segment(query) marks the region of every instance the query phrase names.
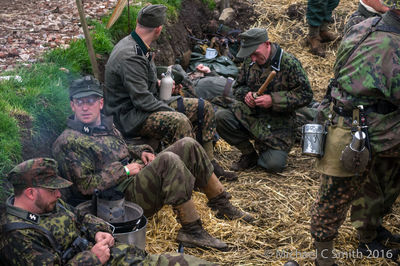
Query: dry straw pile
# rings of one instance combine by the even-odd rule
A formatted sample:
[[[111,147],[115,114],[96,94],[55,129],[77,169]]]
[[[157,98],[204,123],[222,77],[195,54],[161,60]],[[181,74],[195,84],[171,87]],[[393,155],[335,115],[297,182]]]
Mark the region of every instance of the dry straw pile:
[[[313,158],[302,156],[298,143],[290,152],[287,171],[276,175],[266,173],[259,168],[240,173],[238,182],[224,184],[233,197],[232,203],[253,214],[258,218],[255,224],[251,225],[241,221],[228,221],[217,219],[206,205],[207,199],[202,193],[194,192],[194,198],[205,227],[210,234],[225,241],[232,247],[232,251],[224,252],[214,250],[192,249],[186,248],[185,253],[197,256],[210,261],[225,265],[282,265],[291,258],[303,265],[313,265],[313,255],[312,241],[309,231],[310,218],[309,211],[319,186],[318,174],[312,168]],[[336,56],[337,44],[327,45],[327,55],[325,59],[311,55],[304,45],[304,38],[307,34],[307,26],[305,16],[307,1],[281,0],[254,0],[255,10],[260,13],[258,21],[254,26],[267,28],[271,41],[279,43],[283,49],[295,55],[300,61],[308,74],[316,99],[321,101],[329,80],[332,76],[332,67]],[[175,243],[176,234],[180,226],[175,219],[171,207],[164,207],[161,211],[149,220],[146,251],[152,253],[175,252],[179,244]],[[357,248],[357,237],[355,232],[348,219],[341,228],[335,244],[336,249],[344,256]],[[349,16],[357,9],[358,0],[342,0],[334,13],[335,22],[332,26],[333,31],[340,33]],[[217,146],[218,158],[226,169],[239,155],[238,151],[223,142]],[[390,265],[390,262],[383,259],[360,259],[348,258],[339,260],[339,265]],[[394,232],[398,231],[395,226],[399,224],[398,206],[396,206],[392,214],[385,219],[385,226]]]

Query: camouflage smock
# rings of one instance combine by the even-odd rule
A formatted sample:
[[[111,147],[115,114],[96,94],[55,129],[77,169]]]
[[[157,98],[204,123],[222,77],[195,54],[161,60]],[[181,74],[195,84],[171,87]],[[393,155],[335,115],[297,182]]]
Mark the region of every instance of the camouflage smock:
[[[248,107],[244,100],[245,95],[250,91],[257,92],[272,70],[271,65],[272,58],[276,55],[279,46],[275,44],[271,44],[271,55],[267,62],[262,66],[252,62],[250,57],[246,58],[240,71],[234,89],[234,95],[238,102],[234,105],[233,110],[236,117],[247,130],[254,136],[256,140],[273,149],[287,151],[289,151],[294,142],[295,134],[295,121],[296,117],[295,113],[296,109],[305,106],[311,102],[313,95],[307,75],[299,61],[292,55],[283,51],[279,67],[280,69],[275,77],[268,86],[265,94],[271,95],[272,101],[272,106],[268,109],[258,107],[254,108]]]
[[[14,206],[13,207],[14,196],[12,196],[6,201],[7,208],[6,223],[20,222],[38,225],[52,232],[56,242],[60,245],[61,250],[65,251],[76,238],[81,235],[81,228],[85,227],[87,231],[86,237],[90,242],[94,243],[95,235],[99,231],[111,233],[110,228],[103,220],[89,214],[82,217],[76,215],[70,206],[59,200],[55,207],[54,211],[40,215],[29,212]],[[52,248],[44,234],[34,229],[21,229],[8,232],[1,237],[0,248],[2,251],[0,255],[13,265],[61,265],[61,258],[57,251]],[[90,244],[90,248],[75,255],[72,259],[68,261],[67,265],[92,265],[101,265],[100,261],[94,253],[90,252],[90,249],[94,245]]]
[[[337,58],[335,65],[335,72],[338,70],[337,87],[332,88],[331,95],[336,105],[348,110],[351,110],[358,105],[370,106],[375,104],[379,101],[383,101],[396,107],[400,106],[400,34],[391,32],[377,31],[372,32],[359,46],[349,58],[342,68],[340,67],[345,59],[352,49],[378,18],[372,17],[352,27],[345,36],[339,48]],[[368,113],[369,134],[373,152],[382,152],[394,147],[400,143],[400,112],[398,108],[396,111],[385,114],[381,114],[374,112]],[[400,31],[400,20],[392,10],[383,15],[379,25],[392,27]]]
[[[106,65],[105,76],[105,113],[113,116],[115,125],[124,137],[137,137],[144,122],[150,114],[160,111],[176,111],[168,105],[172,101],[176,100],[177,96],[173,97],[167,102],[159,101],[159,90],[157,84],[157,70],[155,65],[153,56],[148,47],[135,32],[125,37],[115,46]]]
[[[124,169],[125,164],[133,159],[139,159],[142,152],[147,151],[152,152],[152,148],[147,145],[127,145],[120,133],[113,125],[112,117],[106,117],[102,116],[102,125],[94,127],[89,127],[78,121],[74,120],[73,116],[68,119],[67,124],[68,128],[57,138],[53,145],[53,156],[58,162],[61,175],[74,183],[73,189],[77,188],[82,195],[91,195],[95,188],[102,190],[115,186],[127,179],[128,177]]]
[[[367,9],[363,4],[359,3],[358,9],[352,14],[345,25],[344,30],[343,32],[345,33],[353,26],[367,19],[368,18],[375,16],[381,16],[381,14],[375,13],[368,10]]]

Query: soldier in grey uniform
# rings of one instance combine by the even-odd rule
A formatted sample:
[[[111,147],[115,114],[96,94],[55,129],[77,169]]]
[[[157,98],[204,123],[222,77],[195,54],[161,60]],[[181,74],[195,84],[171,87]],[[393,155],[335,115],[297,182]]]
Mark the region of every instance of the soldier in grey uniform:
[[[224,171],[214,158],[212,139],[215,133],[215,116],[211,104],[205,100],[203,114],[200,118],[198,100],[174,96],[167,100],[160,100],[160,96],[156,67],[154,61],[155,54],[150,47],[151,43],[158,39],[166,21],[166,7],[162,5],[149,5],[139,10],[136,29],[132,33],[121,40],[114,48],[106,65],[105,78],[106,89],[105,100],[105,110],[108,115],[113,115],[115,124],[125,138],[132,138],[141,136],[165,141],[168,145],[184,137],[195,137],[197,131],[197,138],[204,148],[214,167],[214,171],[218,177],[223,176],[227,179],[237,179],[237,173]],[[177,112],[179,101],[183,106],[183,113]]]

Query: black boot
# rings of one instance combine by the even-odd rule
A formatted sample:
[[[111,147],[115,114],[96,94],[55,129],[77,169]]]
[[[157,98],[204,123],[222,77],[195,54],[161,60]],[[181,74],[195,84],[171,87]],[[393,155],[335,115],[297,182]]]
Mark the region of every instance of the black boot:
[[[400,243],[400,235],[396,234],[392,234],[389,230],[382,226],[379,226],[377,229],[377,235],[376,240],[380,242],[381,242]]]
[[[399,250],[397,249],[391,249],[387,247],[386,246],[375,239],[372,242],[368,243],[362,243],[360,242],[357,250],[363,254],[363,255],[372,257],[376,258],[378,257],[385,258],[393,260],[397,260],[397,258],[399,254]]]
[[[258,155],[256,151],[253,152],[249,154],[241,155],[240,159],[236,162],[233,163],[231,167],[231,170],[235,171],[239,171],[243,170],[248,169],[257,165]]]
[[[222,218],[231,220],[238,219],[242,219],[247,222],[250,223],[254,221],[255,219],[251,215],[247,213],[242,211],[236,207],[231,204],[230,201],[231,195],[227,192],[225,191],[223,192],[217,196],[209,200],[207,204],[212,210],[217,211],[216,217],[218,218]]]
[[[236,181],[238,178],[237,173],[229,171],[225,171],[218,163],[214,158],[211,162],[214,168],[214,172],[217,177],[221,180],[232,181]]]
[[[227,250],[228,246],[225,242],[211,236],[202,226],[200,219],[195,221],[187,224],[182,224],[182,228],[178,231],[177,240],[178,242],[182,243],[184,247],[190,247],[215,248],[221,250]]]

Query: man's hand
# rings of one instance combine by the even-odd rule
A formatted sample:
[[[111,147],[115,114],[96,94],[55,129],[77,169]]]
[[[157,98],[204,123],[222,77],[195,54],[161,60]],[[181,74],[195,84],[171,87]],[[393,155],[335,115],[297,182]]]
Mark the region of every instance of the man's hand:
[[[254,101],[256,106],[258,106],[267,109],[271,107],[272,105],[272,99],[270,95],[266,94],[264,95],[258,96]]]
[[[102,265],[103,265],[109,260],[110,256],[110,249],[107,243],[109,241],[106,239],[104,239],[99,242],[98,242],[92,247],[91,252],[95,254],[99,259]]]
[[[204,64],[200,64],[196,66],[196,70],[204,73],[210,73],[211,71],[209,67],[207,66],[202,65]]]
[[[129,175],[131,176],[135,175],[140,172],[143,167],[143,166],[137,163],[133,162],[134,163],[131,163],[125,166],[128,167],[129,171]]]
[[[183,86],[181,85],[183,84],[179,84],[177,85],[176,86],[175,81],[173,82],[172,95],[176,95],[180,94],[180,92]]]
[[[245,102],[249,107],[254,108],[256,106],[255,99],[254,99],[252,94],[254,93],[252,92],[248,92],[246,95],[244,101],[245,99]]]
[[[113,246],[115,241],[113,236],[109,233],[105,232],[97,232],[95,236],[95,242],[98,243],[102,241],[103,240],[107,240],[107,243],[109,247],[111,247]]]
[[[155,159],[155,155],[152,153],[144,151],[141,155],[141,159],[145,165],[147,165]]]

